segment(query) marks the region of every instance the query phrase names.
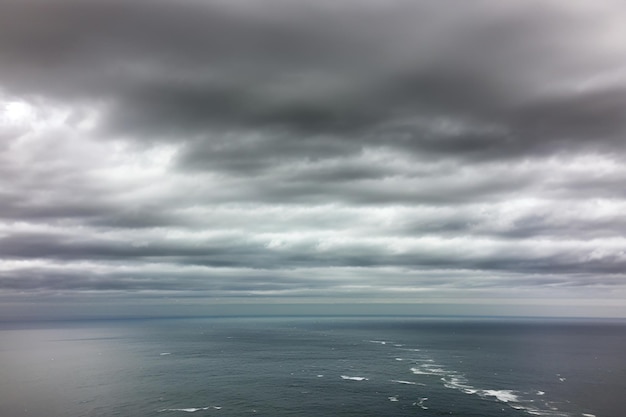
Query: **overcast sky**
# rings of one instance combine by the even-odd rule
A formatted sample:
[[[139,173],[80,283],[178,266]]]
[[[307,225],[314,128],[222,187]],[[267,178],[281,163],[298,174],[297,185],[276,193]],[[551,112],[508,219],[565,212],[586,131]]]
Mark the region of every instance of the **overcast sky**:
[[[626,316],[626,50],[626,6],[622,0],[320,0],[3,0],[0,4],[0,313],[5,317],[302,312],[482,314],[560,314],[584,316]]]

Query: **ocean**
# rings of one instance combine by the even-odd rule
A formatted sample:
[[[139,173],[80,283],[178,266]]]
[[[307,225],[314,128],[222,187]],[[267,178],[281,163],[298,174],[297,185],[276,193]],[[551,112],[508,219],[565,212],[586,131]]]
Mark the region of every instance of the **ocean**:
[[[0,417],[42,416],[51,417],[92,416],[172,417],[183,416],[361,416],[503,416],[624,417],[626,406],[626,321],[613,320],[413,318],[375,317],[277,317],[271,318],[199,318],[29,323],[5,323],[0,325]]]

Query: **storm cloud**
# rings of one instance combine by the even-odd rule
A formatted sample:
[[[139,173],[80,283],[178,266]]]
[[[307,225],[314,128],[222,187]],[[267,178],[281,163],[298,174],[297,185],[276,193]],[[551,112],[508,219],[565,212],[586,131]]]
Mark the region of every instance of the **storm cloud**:
[[[429,0],[302,2],[286,0],[156,0],[7,0],[0,5],[0,297],[51,303],[61,299],[127,300],[166,297],[237,302],[418,303],[527,303],[529,311],[546,300],[569,306],[571,314],[593,314],[594,305],[615,305],[611,314],[625,315],[626,277],[626,170],[621,162],[626,155],[626,8],[620,1],[516,1],[474,0],[458,4]]]

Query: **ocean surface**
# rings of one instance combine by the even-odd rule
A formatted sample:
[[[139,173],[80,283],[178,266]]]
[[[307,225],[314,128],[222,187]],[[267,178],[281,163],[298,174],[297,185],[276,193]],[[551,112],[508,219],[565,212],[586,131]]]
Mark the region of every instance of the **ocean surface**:
[[[626,321],[531,319],[450,319],[381,317],[377,318],[203,318],[31,323],[6,323],[0,325],[0,417],[38,416],[55,417],[89,416],[170,417],[183,416],[471,416],[535,416],[626,417]]]

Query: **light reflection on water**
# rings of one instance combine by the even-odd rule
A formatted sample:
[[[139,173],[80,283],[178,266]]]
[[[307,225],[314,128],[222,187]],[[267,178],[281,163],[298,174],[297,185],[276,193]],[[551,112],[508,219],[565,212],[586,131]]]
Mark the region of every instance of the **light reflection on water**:
[[[133,353],[129,345],[116,343],[120,336],[124,333],[124,329],[90,328],[69,326],[60,328],[18,329],[2,331],[0,342],[0,366],[3,376],[0,380],[0,389],[4,401],[0,405],[0,416],[64,415],[69,410],[81,409],[80,404],[88,404],[101,400],[105,403],[107,398],[119,398],[123,393],[124,386],[120,386],[120,381],[124,381],[123,375],[132,373],[133,367]]]

